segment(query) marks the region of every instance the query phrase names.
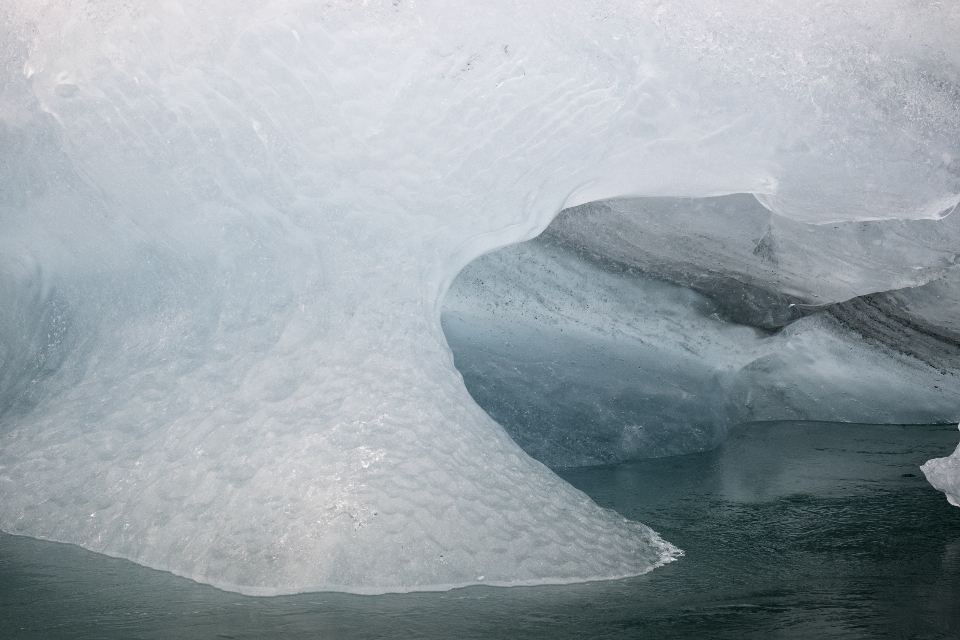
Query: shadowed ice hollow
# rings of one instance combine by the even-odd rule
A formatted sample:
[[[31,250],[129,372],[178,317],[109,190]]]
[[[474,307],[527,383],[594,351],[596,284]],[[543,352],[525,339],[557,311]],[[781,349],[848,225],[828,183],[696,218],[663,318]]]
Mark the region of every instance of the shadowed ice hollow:
[[[663,428],[649,441],[641,421],[617,435],[620,450],[637,453],[651,441],[670,453],[673,424],[694,448],[717,442],[721,414],[762,420],[783,405],[770,400],[768,371],[790,351],[808,356],[784,361],[814,381],[822,354],[839,381],[858,362],[850,393],[882,381],[889,353],[856,349],[832,321],[798,321],[770,343],[759,335],[794,319],[789,304],[811,305],[931,282],[953,295],[956,254],[915,226],[948,221],[960,198],[957,6],[901,0],[827,2],[806,10],[788,2],[587,2],[575,4],[388,0],[330,2],[212,0],[159,3],[0,0],[0,530],[72,544],[252,595],[331,589],[369,593],[490,584],[560,583],[641,574],[680,553],[648,528],[597,506],[523,451],[467,392],[441,327],[440,308],[450,283],[474,258],[537,236],[562,209],[619,198],[736,198],[765,206],[722,218],[664,214],[661,239],[705,237],[754,244],[758,257],[783,255],[784,280],[771,288],[739,250],[697,263],[667,250],[653,257],[671,278],[649,287],[591,276],[577,295],[609,290],[604,306],[619,313],[632,301],[679,313],[633,325],[631,346],[642,334],[665,358],[648,366],[678,393],[656,404]],[[955,317],[930,291],[894,293],[886,302],[955,331]],[[723,306],[715,285],[735,281],[776,301]],[[686,419],[683,389],[689,380],[714,386]],[[570,228],[565,238],[589,252],[588,230]],[[777,247],[811,240],[817,251],[781,254]],[[569,260],[546,245],[533,265]],[[610,260],[629,263],[629,243],[611,245]],[[732,409],[713,404],[722,388],[727,398],[752,397]],[[603,319],[586,313],[572,319],[592,330]],[[458,329],[472,336],[479,330],[465,314]],[[681,353],[673,347],[680,335],[698,343]],[[952,403],[955,395],[927,392],[932,402]],[[607,203],[620,219],[635,215]]]
[[[960,219],[855,222],[815,225],[783,219],[743,194],[710,198],[640,198],[605,201],[563,211],[539,238],[480,257],[459,274],[444,302],[443,325],[470,393],[531,455],[551,466],[569,467],[696,452],[716,447],[732,425],[748,422],[792,420],[902,424],[960,421],[960,335],[956,333],[960,286],[954,253],[960,244]]]

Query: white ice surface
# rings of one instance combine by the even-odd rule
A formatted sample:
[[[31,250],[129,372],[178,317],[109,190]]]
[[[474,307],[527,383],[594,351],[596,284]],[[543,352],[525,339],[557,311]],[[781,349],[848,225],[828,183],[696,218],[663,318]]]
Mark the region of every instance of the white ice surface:
[[[948,501],[952,505],[960,507],[960,444],[954,453],[947,457],[933,459],[926,462],[921,469],[930,484],[945,494]]]
[[[1,0],[0,5],[0,432],[0,529],[68,542],[231,589],[262,594],[332,588],[368,592],[437,588],[478,582],[513,584],[606,578],[645,572],[676,554],[647,528],[603,510],[525,455],[469,397],[453,365],[438,319],[444,290],[463,266],[485,252],[534,236],[564,207],[606,197],[754,193],[783,216],[810,221],[939,217],[958,201],[960,144],[956,105],[958,9],[950,3],[838,1],[803,10],[786,1],[529,3],[434,1],[311,2],[218,0],[159,3]]]

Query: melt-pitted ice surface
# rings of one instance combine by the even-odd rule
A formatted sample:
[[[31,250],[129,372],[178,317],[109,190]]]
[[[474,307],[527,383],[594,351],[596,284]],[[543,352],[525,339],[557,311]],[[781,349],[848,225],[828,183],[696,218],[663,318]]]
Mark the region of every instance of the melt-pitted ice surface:
[[[677,554],[648,529],[601,509],[526,456],[466,394],[438,322],[443,292],[461,268],[482,253],[532,237],[563,207],[606,197],[753,193],[782,215],[808,220],[938,217],[957,202],[959,146],[954,105],[957,8],[900,1],[822,4],[807,14],[780,0],[757,5],[602,1],[578,4],[435,1],[316,2],[219,0],[154,3],[0,2],[0,260],[0,404],[0,529],[63,541],[252,594],[332,588],[367,592],[434,588],[478,582],[509,584],[582,580],[642,573]]]

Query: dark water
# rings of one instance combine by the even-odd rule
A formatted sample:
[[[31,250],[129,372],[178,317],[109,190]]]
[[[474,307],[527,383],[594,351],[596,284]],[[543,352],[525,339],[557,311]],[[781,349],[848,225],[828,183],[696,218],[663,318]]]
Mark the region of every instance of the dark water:
[[[683,559],[637,579],[569,586],[505,589],[476,587],[441,593],[376,596],[316,594],[262,599],[235,595],[70,546],[0,535],[0,638],[592,638],[960,638],[960,512],[926,483],[917,467],[928,458],[950,454],[960,437],[955,427],[904,427],[799,423],[750,424],[735,431],[722,449],[702,454],[567,471],[560,474],[604,505],[649,524],[687,552]]]

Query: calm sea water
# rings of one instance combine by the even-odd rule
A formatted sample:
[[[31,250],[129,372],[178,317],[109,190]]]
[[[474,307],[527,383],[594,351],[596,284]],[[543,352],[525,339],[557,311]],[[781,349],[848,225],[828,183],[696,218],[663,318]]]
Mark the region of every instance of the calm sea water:
[[[273,598],[248,598],[68,546],[0,534],[0,638],[800,638],[960,638],[960,512],[927,484],[917,466],[929,458],[950,454],[960,438],[956,427],[768,423],[738,427],[721,449],[706,453],[611,466],[560,471],[562,476],[604,505],[650,525],[687,553],[681,560],[636,579],[558,587],[508,588],[474,587],[446,592],[369,597],[327,593]]]

